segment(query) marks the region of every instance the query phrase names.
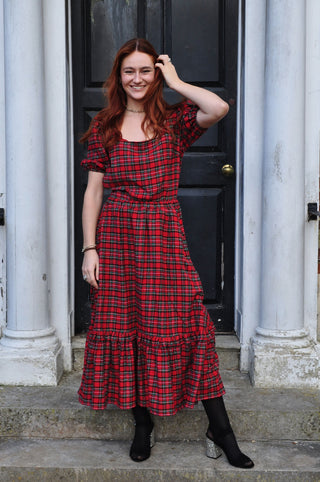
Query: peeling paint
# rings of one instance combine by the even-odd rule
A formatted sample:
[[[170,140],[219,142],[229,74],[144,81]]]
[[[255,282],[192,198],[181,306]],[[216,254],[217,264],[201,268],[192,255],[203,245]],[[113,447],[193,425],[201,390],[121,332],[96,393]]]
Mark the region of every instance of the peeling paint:
[[[280,162],[282,150],[282,146],[281,142],[278,142],[275,147],[274,156],[273,155],[274,165],[274,172],[276,176],[281,183],[283,182],[283,180],[281,168],[281,162]]]
[[[95,23],[94,16],[94,9],[96,4],[101,2],[101,0],[91,0],[90,17],[92,25],[93,24]]]

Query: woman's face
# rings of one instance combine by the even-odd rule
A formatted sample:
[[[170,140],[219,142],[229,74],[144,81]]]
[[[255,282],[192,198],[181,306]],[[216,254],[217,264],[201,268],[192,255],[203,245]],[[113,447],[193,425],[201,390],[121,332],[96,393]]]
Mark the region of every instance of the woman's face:
[[[135,51],[123,59],[120,72],[122,85],[127,97],[127,103],[131,101],[138,102],[143,100],[150,86],[154,80],[155,74],[155,69],[152,57],[144,52]]]

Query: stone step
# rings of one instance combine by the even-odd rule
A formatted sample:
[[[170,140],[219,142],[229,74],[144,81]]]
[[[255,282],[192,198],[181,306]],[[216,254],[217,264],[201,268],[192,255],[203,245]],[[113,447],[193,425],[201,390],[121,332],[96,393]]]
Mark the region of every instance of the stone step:
[[[142,463],[132,462],[128,455],[130,442],[125,442],[94,440],[57,440],[0,438],[0,481],[47,482],[59,481],[78,482],[94,482],[110,481],[129,482],[178,482],[183,481],[212,482],[247,481],[308,482],[320,480],[320,442],[299,442],[294,444],[290,442],[243,442],[240,447],[255,461],[255,468],[248,470],[238,469],[229,465],[224,455],[216,460],[206,458],[204,444],[195,442],[157,442],[153,448],[151,457]]]
[[[216,348],[219,358],[220,363],[220,367],[224,370],[239,370],[240,344],[235,335],[224,335],[216,334]],[[73,367],[75,371],[82,371],[83,366],[83,362],[85,341],[85,335],[78,335],[73,338],[72,342],[73,354]]]
[[[130,440],[133,433],[133,425],[130,411],[111,406],[107,410],[95,411],[80,405],[78,401],[77,392],[80,382],[80,373],[72,372],[64,376],[58,387],[16,387],[4,386],[0,387],[0,437],[20,437],[69,438],[78,439],[82,438],[112,440]],[[251,386],[247,376],[237,371],[223,371],[222,376],[226,389],[225,401],[233,428],[239,440],[254,440],[258,441],[283,440],[297,441],[301,440],[320,441],[320,395],[318,391],[268,389],[258,389]],[[158,441],[197,441],[202,439],[208,422],[200,402],[194,409],[183,410],[173,417],[154,417]]]

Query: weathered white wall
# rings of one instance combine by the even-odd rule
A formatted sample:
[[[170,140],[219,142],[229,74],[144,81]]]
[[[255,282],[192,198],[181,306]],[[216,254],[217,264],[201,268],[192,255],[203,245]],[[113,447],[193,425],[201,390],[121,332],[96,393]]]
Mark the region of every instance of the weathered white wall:
[[[0,208],[6,208],[6,152],[5,129],[5,83],[4,60],[4,29],[3,6],[3,0],[0,0],[0,125],[4,127],[0,131]],[[2,330],[6,323],[6,226],[0,226],[0,338],[2,334]]]
[[[319,198],[320,141],[320,29],[319,25],[320,11],[320,2],[317,0],[307,0],[306,5],[306,75],[305,102],[305,210],[309,202],[317,202]],[[305,325],[313,339],[317,340],[317,293],[316,289],[317,283],[317,270],[318,244],[319,240],[318,235],[318,222],[314,222],[306,223],[305,242],[305,249],[304,264],[305,268],[304,279],[304,296],[305,302],[304,313]]]

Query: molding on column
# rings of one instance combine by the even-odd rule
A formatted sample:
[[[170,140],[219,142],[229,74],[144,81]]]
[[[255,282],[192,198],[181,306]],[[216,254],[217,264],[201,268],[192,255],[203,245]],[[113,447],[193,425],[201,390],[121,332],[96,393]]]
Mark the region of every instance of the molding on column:
[[[55,346],[58,342],[58,341],[55,335],[55,329],[51,327],[41,330],[17,330],[4,329],[4,336],[0,343],[3,346],[11,347],[16,348],[32,348],[39,347],[44,349],[51,345]]]
[[[278,330],[266,329],[261,327],[257,327],[256,332],[256,337],[253,338],[253,342],[257,344],[261,344],[270,343],[273,345],[282,347],[285,346],[290,345],[291,348],[302,348],[310,346],[310,340],[308,334],[305,329],[297,330]]]

